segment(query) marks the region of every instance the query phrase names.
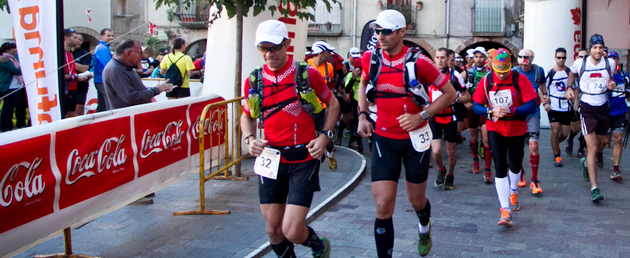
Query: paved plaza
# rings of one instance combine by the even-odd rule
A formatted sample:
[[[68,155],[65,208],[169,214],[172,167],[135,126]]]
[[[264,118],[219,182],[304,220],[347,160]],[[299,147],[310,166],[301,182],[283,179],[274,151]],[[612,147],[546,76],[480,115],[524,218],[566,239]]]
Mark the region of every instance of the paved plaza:
[[[564,168],[552,167],[553,158],[549,142],[550,131],[543,129],[541,133],[539,178],[544,193],[539,197],[532,196],[528,188],[519,188],[520,211],[513,212],[513,227],[496,227],[500,216],[499,205],[494,185],[483,184],[483,174],[471,174],[472,156],[468,150],[468,141],[456,147],[460,157],[455,172],[454,190],[446,191],[433,187],[438,168],[430,169],[427,195],[432,204],[433,248],[428,257],[623,257],[630,253],[630,204],[630,191],[626,182],[616,183],[607,178],[612,170],[612,148],[604,149],[604,169],[600,169],[598,185],[606,199],[598,205],[590,202],[590,185],[583,180],[577,158],[564,155],[564,142],[561,146]],[[264,223],[258,205],[257,182],[251,169],[252,158],[243,163],[244,174],[251,178],[246,182],[212,180],[206,187],[206,209],[230,210],[232,214],[224,216],[205,215],[175,216],[171,212],[198,208],[198,176],[194,174],[157,192],[152,205],[128,205],[96,219],[80,228],[71,230],[74,253],[105,257],[243,257],[250,256],[276,257],[273,253],[264,253],[267,240]],[[340,168],[333,173],[328,170],[326,163],[322,164],[321,181],[322,191],[316,194],[313,209],[326,202],[310,224],[320,236],[330,239],[332,247],[331,257],[376,257],[373,230],[375,211],[370,185],[370,157],[366,154],[367,164],[364,177],[360,178],[363,159],[352,151],[340,147],[337,153]],[[407,200],[404,184],[399,184],[398,196],[394,215],[395,239],[394,257],[417,257],[417,218]],[[14,257],[32,257],[37,254],[63,253],[63,237],[58,236],[19,254]],[[626,149],[621,164],[622,175],[630,179],[630,150]],[[302,246],[296,246],[297,257],[311,257],[310,250]],[[531,176],[528,159],[525,159],[526,179]],[[345,187],[349,189],[337,197],[338,191]],[[350,183],[358,177],[356,187]],[[574,153],[578,153],[576,140]],[[467,130],[463,135],[469,139]]]

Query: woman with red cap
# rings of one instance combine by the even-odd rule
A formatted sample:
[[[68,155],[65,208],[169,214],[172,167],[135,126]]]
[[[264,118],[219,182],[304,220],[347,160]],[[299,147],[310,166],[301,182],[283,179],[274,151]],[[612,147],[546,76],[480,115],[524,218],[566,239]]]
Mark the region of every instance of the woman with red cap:
[[[473,97],[475,114],[489,116],[486,124],[492,157],[495,163],[495,186],[501,206],[501,218],[497,225],[512,225],[511,211],[520,209],[517,197],[517,191],[520,174],[520,168],[524,151],[524,138],[528,128],[525,119],[527,115],[535,112],[537,95],[532,85],[525,76],[515,71],[511,71],[511,59],[510,54],[505,48],[500,48],[493,54],[492,61],[493,72],[488,73],[479,83],[478,88]],[[510,172],[508,178],[508,168]]]

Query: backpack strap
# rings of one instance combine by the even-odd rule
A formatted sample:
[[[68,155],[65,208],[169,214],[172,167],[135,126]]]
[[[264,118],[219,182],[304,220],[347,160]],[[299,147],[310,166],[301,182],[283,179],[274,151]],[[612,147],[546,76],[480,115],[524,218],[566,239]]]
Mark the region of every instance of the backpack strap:
[[[382,64],[381,59],[381,51],[382,51],[379,47],[372,52],[370,61],[369,76],[370,83],[375,87],[376,87],[376,80],[377,80],[380,73],[381,68]]]
[[[512,71],[512,85],[519,94],[520,96],[521,92],[520,87],[518,83],[520,75],[521,74],[517,71]]]
[[[540,79],[539,70],[539,66],[535,64],[532,64],[533,69],[535,69],[535,82],[538,83],[539,83]]]
[[[548,72],[547,79],[547,88],[549,91],[549,87],[550,87],[554,77],[556,73],[555,69],[553,68]]]
[[[263,66],[255,68],[250,74],[249,79],[249,84],[251,89],[255,89],[253,90],[258,93],[260,99],[259,104],[259,117],[261,120],[260,124],[263,125],[264,123],[264,119],[262,109],[263,97],[264,99],[263,92],[263,87],[262,72]]]

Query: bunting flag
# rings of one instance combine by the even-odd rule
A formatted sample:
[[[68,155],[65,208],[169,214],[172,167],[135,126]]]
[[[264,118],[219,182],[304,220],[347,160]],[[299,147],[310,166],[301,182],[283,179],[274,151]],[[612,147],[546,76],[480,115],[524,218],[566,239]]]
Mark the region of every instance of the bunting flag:
[[[149,28],[150,35],[151,34],[153,34],[154,30],[154,29],[158,29],[158,26],[152,23],[147,21]]]
[[[89,24],[92,20],[92,18],[90,16],[91,10],[92,12],[91,8],[89,8],[86,10],[86,14],[88,19]]]

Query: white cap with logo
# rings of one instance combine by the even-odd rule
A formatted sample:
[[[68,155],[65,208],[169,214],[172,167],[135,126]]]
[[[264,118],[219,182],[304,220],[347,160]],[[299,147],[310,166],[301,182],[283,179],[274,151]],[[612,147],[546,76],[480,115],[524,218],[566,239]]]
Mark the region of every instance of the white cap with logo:
[[[313,55],[314,53],[315,55],[327,50],[332,52],[332,51],[336,50],[326,42],[324,41],[318,41],[313,44],[311,50]]]
[[[255,46],[257,47],[262,42],[268,42],[273,44],[278,45],[285,39],[288,39],[288,31],[285,24],[280,21],[272,19],[273,20],[268,20],[263,22],[259,24],[256,31]]]
[[[406,21],[404,16],[399,12],[395,10],[390,9],[382,11],[378,15],[376,21],[370,24],[370,28],[375,28],[377,25],[385,29],[397,30],[406,27]]]
[[[349,51],[349,55],[354,58],[358,58],[361,57],[361,53],[359,49],[355,47],[352,47]]]

